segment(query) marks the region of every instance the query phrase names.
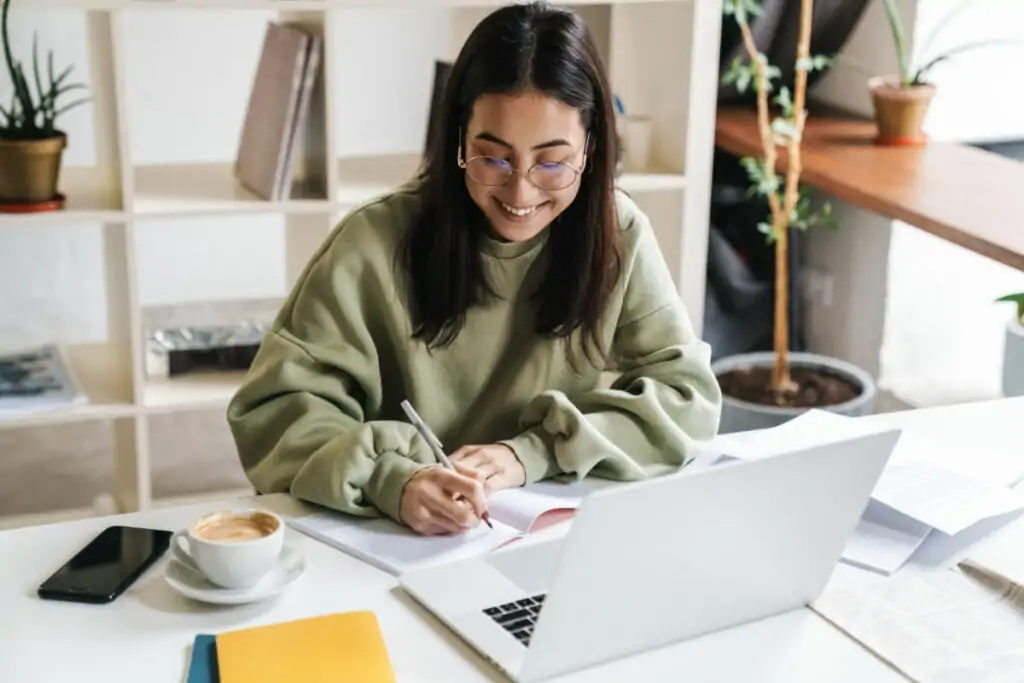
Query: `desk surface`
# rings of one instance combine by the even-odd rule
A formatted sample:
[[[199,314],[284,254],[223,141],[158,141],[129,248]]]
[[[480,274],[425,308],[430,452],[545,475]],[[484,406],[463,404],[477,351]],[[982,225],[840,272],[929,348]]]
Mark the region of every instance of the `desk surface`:
[[[905,222],[941,238],[1015,268],[1024,270],[1024,213],[1021,209],[1021,190],[1024,186],[1024,164],[986,151],[956,143],[932,142],[923,148],[874,146],[875,126],[872,121],[831,112],[816,114],[813,109],[808,119],[802,150],[803,182],[847,202],[887,217]],[[755,112],[750,108],[724,107],[718,111],[716,126],[716,146],[736,156],[762,156]],[[780,155],[779,169],[786,168],[786,154]]]
[[[302,579],[274,601],[236,607],[207,606],[181,598],[163,581],[164,559],[114,604],[100,606],[40,601],[33,594],[38,583],[95,533],[113,522],[177,529],[204,512],[220,508],[225,501],[0,532],[0,681],[7,683],[69,683],[75,681],[182,683],[194,635],[343,611],[372,609],[378,616],[399,683],[451,681],[506,681],[498,672],[397,587],[395,578],[304,536],[292,533],[288,542],[307,556],[308,568]],[[556,680],[579,682],[659,681],[679,678],[670,672],[685,671],[687,680],[730,682],[756,680],[760,683],[897,683],[906,679],[807,609],[700,638]],[[1024,413],[1024,398],[874,416],[865,419],[882,425],[927,428],[932,435],[993,448],[1013,447],[1019,437],[1017,422]],[[883,580],[840,563],[833,576],[833,585]],[[254,503],[288,515],[303,507],[284,495],[255,498]],[[956,558],[935,548],[914,562],[941,563]]]

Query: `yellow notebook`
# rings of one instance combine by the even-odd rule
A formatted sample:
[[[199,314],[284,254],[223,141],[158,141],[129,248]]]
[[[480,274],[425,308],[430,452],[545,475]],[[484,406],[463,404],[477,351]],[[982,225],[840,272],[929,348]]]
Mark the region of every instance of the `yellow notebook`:
[[[373,612],[352,612],[317,617],[222,633],[216,636],[217,659],[220,683],[279,683],[286,681],[309,683],[396,683],[376,616]]]

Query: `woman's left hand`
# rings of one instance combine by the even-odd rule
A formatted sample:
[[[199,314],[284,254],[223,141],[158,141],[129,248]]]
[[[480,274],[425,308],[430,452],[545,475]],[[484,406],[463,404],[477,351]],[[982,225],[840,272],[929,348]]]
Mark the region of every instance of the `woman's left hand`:
[[[511,448],[501,444],[491,444],[489,445],[469,445],[461,447],[449,456],[458,471],[468,476],[474,476],[484,484],[486,490],[491,491],[521,486],[525,483],[525,470]]]

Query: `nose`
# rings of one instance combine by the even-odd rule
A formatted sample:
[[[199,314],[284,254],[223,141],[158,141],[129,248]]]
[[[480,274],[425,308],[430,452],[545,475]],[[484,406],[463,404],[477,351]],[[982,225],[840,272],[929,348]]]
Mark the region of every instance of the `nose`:
[[[518,206],[527,206],[533,203],[537,190],[524,171],[517,171],[508,182],[506,187],[508,195],[508,203]]]

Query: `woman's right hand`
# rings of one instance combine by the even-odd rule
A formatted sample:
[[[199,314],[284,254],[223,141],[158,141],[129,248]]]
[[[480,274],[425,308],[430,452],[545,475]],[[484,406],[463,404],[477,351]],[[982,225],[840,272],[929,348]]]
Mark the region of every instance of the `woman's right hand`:
[[[432,535],[462,532],[478,525],[487,506],[483,483],[474,477],[439,466],[431,466],[415,473],[406,484],[401,499],[399,512],[402,522],[420,534]]]

